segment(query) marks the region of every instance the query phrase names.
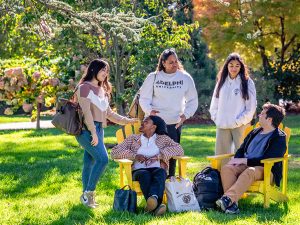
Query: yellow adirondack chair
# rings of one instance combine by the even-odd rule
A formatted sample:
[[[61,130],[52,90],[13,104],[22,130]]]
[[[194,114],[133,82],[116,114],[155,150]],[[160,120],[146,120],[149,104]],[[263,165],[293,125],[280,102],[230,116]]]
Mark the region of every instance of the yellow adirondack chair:
[[[127,181],[126,185],[127,184],[135,191],[136,191],[137,195],[142,195],[142,192],[138,181],[133,181],[132,178],[132,167],[133,161],[128,159],[115,159],[114,161],[118,162],[119,163],[120,173],[120,186],[121,188],[125,186],[125,177]],[[140,121],[139,123],[135,123],[133,126],[129,124],[125,125],[122,130],[122,128],[116,131],[117,142],[118,144],[124,141],[124,139],[132,134],[139,134],[139,128],[141,124]],[[186,177],[186,166],[187,162],[190,158],[191,157],[183,156],[172,157],[178,161],[179,176],[180,176],[184,178]],[[163,202],[166,203],[166,194],[164,194],[164,197]]]
[[[288,201],[287,192],[287,186],[288,164],[288,159],[290,156],[288,153],[288,145],[291,133],[291,129],[287,127],[283,129],[286,134],[286,138],[287,148],[284,156],[280,158],[272,158],[261,160],[264,165],[264,180],[254,182],[250,187],[246,193],[259,193],[264,195],[264,208],[268,208],[270,204],[270,199],[271,199],[277,202],[283,202]],[[273,185],[271,183],[271,169],[275,162],[282,162],[283,166],[283,172],[282,170],[283,175],[281,187],[281,190]],[[220,171],[221,167],[221,161],[224,159],[230,158],[234,156],[234,154],[223,154],[225,155],[209,156],[206,158],[211,162],[211,166],[216,169]],[[250,129],[244,132],[247,134],[252,130]],[[280,128],[281,126],[281,130],[283,126],[281,123]],[[255,127],[260,125],[257,124]]]

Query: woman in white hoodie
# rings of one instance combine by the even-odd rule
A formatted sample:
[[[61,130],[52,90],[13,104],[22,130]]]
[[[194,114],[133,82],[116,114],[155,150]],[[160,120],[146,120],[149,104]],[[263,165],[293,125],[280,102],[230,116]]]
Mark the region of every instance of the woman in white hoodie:
[[[217,127],[216,136],[216,141],[215,154],[217,155],[221,154],[232,153],[232,146],[234,143],[234,152],[239,148],[243,141],[243,134],[246,127],[251,121],[256,110],[256,91],[254,83],[249,76],[247,68],[239,54],[235,53],[231,53],[227,58],[225,63],[218,75],[217,79],[217,83],[215,87],[210,107],[211,118],[215,123]]]

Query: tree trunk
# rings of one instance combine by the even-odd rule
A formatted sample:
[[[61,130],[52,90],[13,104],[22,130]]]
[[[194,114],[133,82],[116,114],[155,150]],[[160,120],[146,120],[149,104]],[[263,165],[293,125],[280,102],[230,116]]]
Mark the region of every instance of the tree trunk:
[[[40,129],[40,113],[41,111],[42,103],[37,103],[37,114],[36,125],[36,129]]]
[[[259,52],[261,56],[262,60],[262,64],[265,72],[267,72],[268,71],[270,67],[269,62],[269,60],[266,54],[265,53],[265,47],[261,45],[258,45],[259,50],[260,50]]]

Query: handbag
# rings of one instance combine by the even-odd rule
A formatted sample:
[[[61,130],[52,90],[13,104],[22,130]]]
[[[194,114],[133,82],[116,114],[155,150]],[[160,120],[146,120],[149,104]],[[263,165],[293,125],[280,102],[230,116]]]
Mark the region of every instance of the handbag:
[[[192,183],[189,179],[185,179],[180,177],[176,179],[175,177],[171,177],[170,180],[167,180],[165,185],[168,203],[168,208],[170,212],[194,211],[200,211],[200,208],[197,200],[193,191],[192,184]]]
[[[138,118],[139,120],[143,120],[143,119],[145,115],[145,114],[141,107],[139,103],[140,94],[140,90],[139,90],[134,97],[134,98],[129,109],[128,116],[130,116],[132,118]]]
[[[113,209],[117,211],[121,211],[136,212],[137,204],[137,195],[135,191],[131,190],[130,186],[128,185],[125,185],[124,187],[115,191],[113,206]],[[128,186],[129,188],[129,190],[125,190],[125,188]]]
[[[139,102],[140,94],[140,88],[134,97],[132,102],[129,108],[128,115],[129,117],[134,118],[138,118],[139,120],[143,120],[145,115],[145,113],[142,109]],[[153,82],[153,87],[152,98],[154,95],[154,86],[156,78],[157,73],[155,73],[155,76]]]
[[[83,126],[83,115],[82,111],[78,102],[76,102],[72,101],[72,100],[77,89],[78,88],[76,88],[71,98],[69,99],[60,98],[58,101],[56,109],[56,113],[53,118],[51,122],[57,129],[61,130],[66,133],[72,135],[78,135],[81,133]]]

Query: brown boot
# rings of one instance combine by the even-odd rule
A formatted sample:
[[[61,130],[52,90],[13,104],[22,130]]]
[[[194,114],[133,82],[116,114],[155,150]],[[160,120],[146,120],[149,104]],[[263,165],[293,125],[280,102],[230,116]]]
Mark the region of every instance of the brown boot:
[[[147,204],[145,210],[147,212],[151,212],[155,209],[157,208],[158,202],[156,197],[154,196],[150,196],[147,200]]]
[[[157,207],[157,210],[156,208],[153,214],[153,215],[157,216],[161,216],[165,214],[166,210],[166,205],[165,204],[161,204],[161,205]]]

